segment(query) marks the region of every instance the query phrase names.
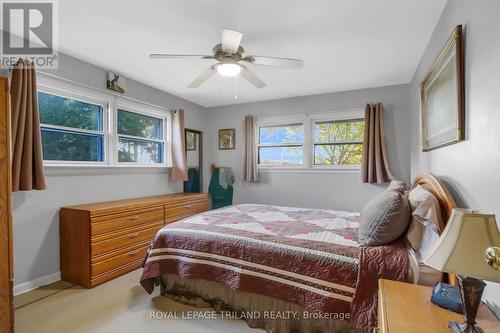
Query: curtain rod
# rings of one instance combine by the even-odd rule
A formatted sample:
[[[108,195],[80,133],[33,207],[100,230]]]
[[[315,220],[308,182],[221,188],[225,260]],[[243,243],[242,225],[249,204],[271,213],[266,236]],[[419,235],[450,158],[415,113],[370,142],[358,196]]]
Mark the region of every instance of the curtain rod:
[[[63,81],[89,89],[99,92],[108,94],[115,97],[118,97],[132,101],[148,105],[153,107],[162,109],[170,112],[175,110],[167,108],[151,103],[138,99],[130,97],[114,92],[110,90],[106,90],[99,88],[83,83],[79,82],[69,79],[53,74],[38,70],[36,70],[37,74],[48,77]]]

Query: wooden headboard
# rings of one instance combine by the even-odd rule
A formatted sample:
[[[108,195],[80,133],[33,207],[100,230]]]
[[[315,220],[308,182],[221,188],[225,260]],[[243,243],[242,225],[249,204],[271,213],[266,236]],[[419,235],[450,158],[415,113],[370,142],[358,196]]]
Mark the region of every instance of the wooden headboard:
[[[417,176],[412,185],[412,189],[420,185],[425,189],[433,194],[438,200],[440,204],[443,216],[443,220],[446,223],[451,215],[452,210],[457,207],[455,201],[446,186],[438,179],[434,176],[430,174],[424,174]]]
[[[412,185],[412,189],[418,186],[421,186],[425,189],[433,194],[437,199],[440,205],[441,210],[444,223],[447,223],[451,214],[453,209],[457,207],[456,203],[451,194],[444,183],[443,183],[433,175],[427,173],[417,176]],[[449,284],[456,285],[456,276],[452,274],[448,274],[447,279]]]

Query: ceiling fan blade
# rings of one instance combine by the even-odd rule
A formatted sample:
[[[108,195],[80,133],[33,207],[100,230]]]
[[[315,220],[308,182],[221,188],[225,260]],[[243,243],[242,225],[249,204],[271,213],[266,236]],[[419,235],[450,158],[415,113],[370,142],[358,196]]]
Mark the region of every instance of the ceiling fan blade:
[[[149,55],[150,60],[151,59],[213,59],[213,55],[196,55],[176,54],[171,54],[157,53],[153,53]]]
[[[242,33],[227,29],[222,29],[221,32],[221,36],[222,50],[225,51],[232,51],[230,52],[235,53],[237,52],[240,45],[243,34]]]
[[[242,66],[242,70],[240,74],[240,76],[241,76],[257,88],[262,88],[266,86],[266,84],[245,66]]]
[[[206,69],[193,81],[187,86],[190,88],[197,88],[202,84],[210,77],[216,72],[214,66],[210,66],[210,67]]]
[[[248,56],[242,59],[242,61],[250,62],[254,64],[263,65],[283,67],[294,68],[298,68],[303,66],[304,61],[299,59],[285,58],[272,57],[262,56]]]

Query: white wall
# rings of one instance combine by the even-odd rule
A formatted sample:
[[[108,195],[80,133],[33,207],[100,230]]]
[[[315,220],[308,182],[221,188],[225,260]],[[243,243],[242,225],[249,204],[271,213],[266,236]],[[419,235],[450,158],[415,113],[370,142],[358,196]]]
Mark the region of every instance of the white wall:
[[[210,130],[207,134],[208,154],[218,166],[232,167],[236,177],[234,197],[235,203],[265,203],[307,207],[331,208],[360,211],[367,201],[382,190],[383,186],[361,184],[359,171],[355,173],[311,173],[300,171],[276,171],[262,172],[258,183],[241,182],[241,176],[244,140],[243,123],[245,115],[275,115],[346,109],[362,107],[369,102],[383,102],[386,108],[385,121],[391,168],[397,178],[410,182],[409,101],[409,85],[404,85],[393,86],[335,93],[291,98],[254,103],[243,104],[213,108],[209,109],[210,117]],[[236,150],[218,150],[217,143],[218,128],[236,128]]]
[[[176,192],[182,191],[182,184],[169,181],[166,169],[91,169],[93,170],[79,168],[75,169],[46,168],[47,189],[43,191],[35,191],[14,193],[12,200],[14,227],[14,284],[18,285],[59,272],[59,208],[68,205]],[[126,80],[126,96],[167,108],[184,108],[186,127],[206,132],[206,122],[207,112],[205,108],[132,80]],[[105,70],[69,56],[59,53],[59,69],[47,71],[48,73],[97,88],[105,90]]]
[[[498,17],[500,10],[500,2],[496,0],[449,0],[417,69],[411,85],[411,108],[412,112],[411,123],[413,145],[411,157],[411,173],[413,177],[422,171],[429,171],[445,180],[459,198],[461,206],[496,214],[500,223],[500,146],[500,106],[499,102],[500,72],[500,21]],[[466,61],[465,65],[466,105],[466,141],[430,152],[420,152],[420,116],[419,85],[432,63],[454,28],[458,23],[465,26],[465,51]],[[500,316],[500,284],[490,283],[487,288],[485,298]]]

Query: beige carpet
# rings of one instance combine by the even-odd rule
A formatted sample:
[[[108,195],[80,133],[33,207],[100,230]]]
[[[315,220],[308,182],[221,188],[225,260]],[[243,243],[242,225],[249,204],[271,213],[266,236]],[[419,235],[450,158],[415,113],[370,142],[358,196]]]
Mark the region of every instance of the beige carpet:
[[[66,289],[73,287],[74,285],[64,281],[58,281],[47,285],[43,286],[37,289],[14,297],[14,308],[17,309],[38,301],[60,292],[64,291]]]
[[[90,332],[94,333],[135,332],[213,333],[238,332],[260,333],[265,331],[248,328],[245,322],[240,320],[216,319],[150,319],[151,312],[159,311],[171,314],[175,312],[178,317],[202,311],[210,311],[211,309],[200,309],[177,303],[165,297],[160,296],[157,291],[152,295],[148,295],[138,283],[141,270],[137,270],[92,289],[85,289],[77,286],[71,287],[61,284],[61,290],[54,290],[58,287],[50,286],[50,294],[42,290],[35,291],[25,294],[17,303],[21,306],[16,309],[15,316],[16,333],[42,333],[46,332],[55,333]],[[44,297],[39,297],[40,292]]]

